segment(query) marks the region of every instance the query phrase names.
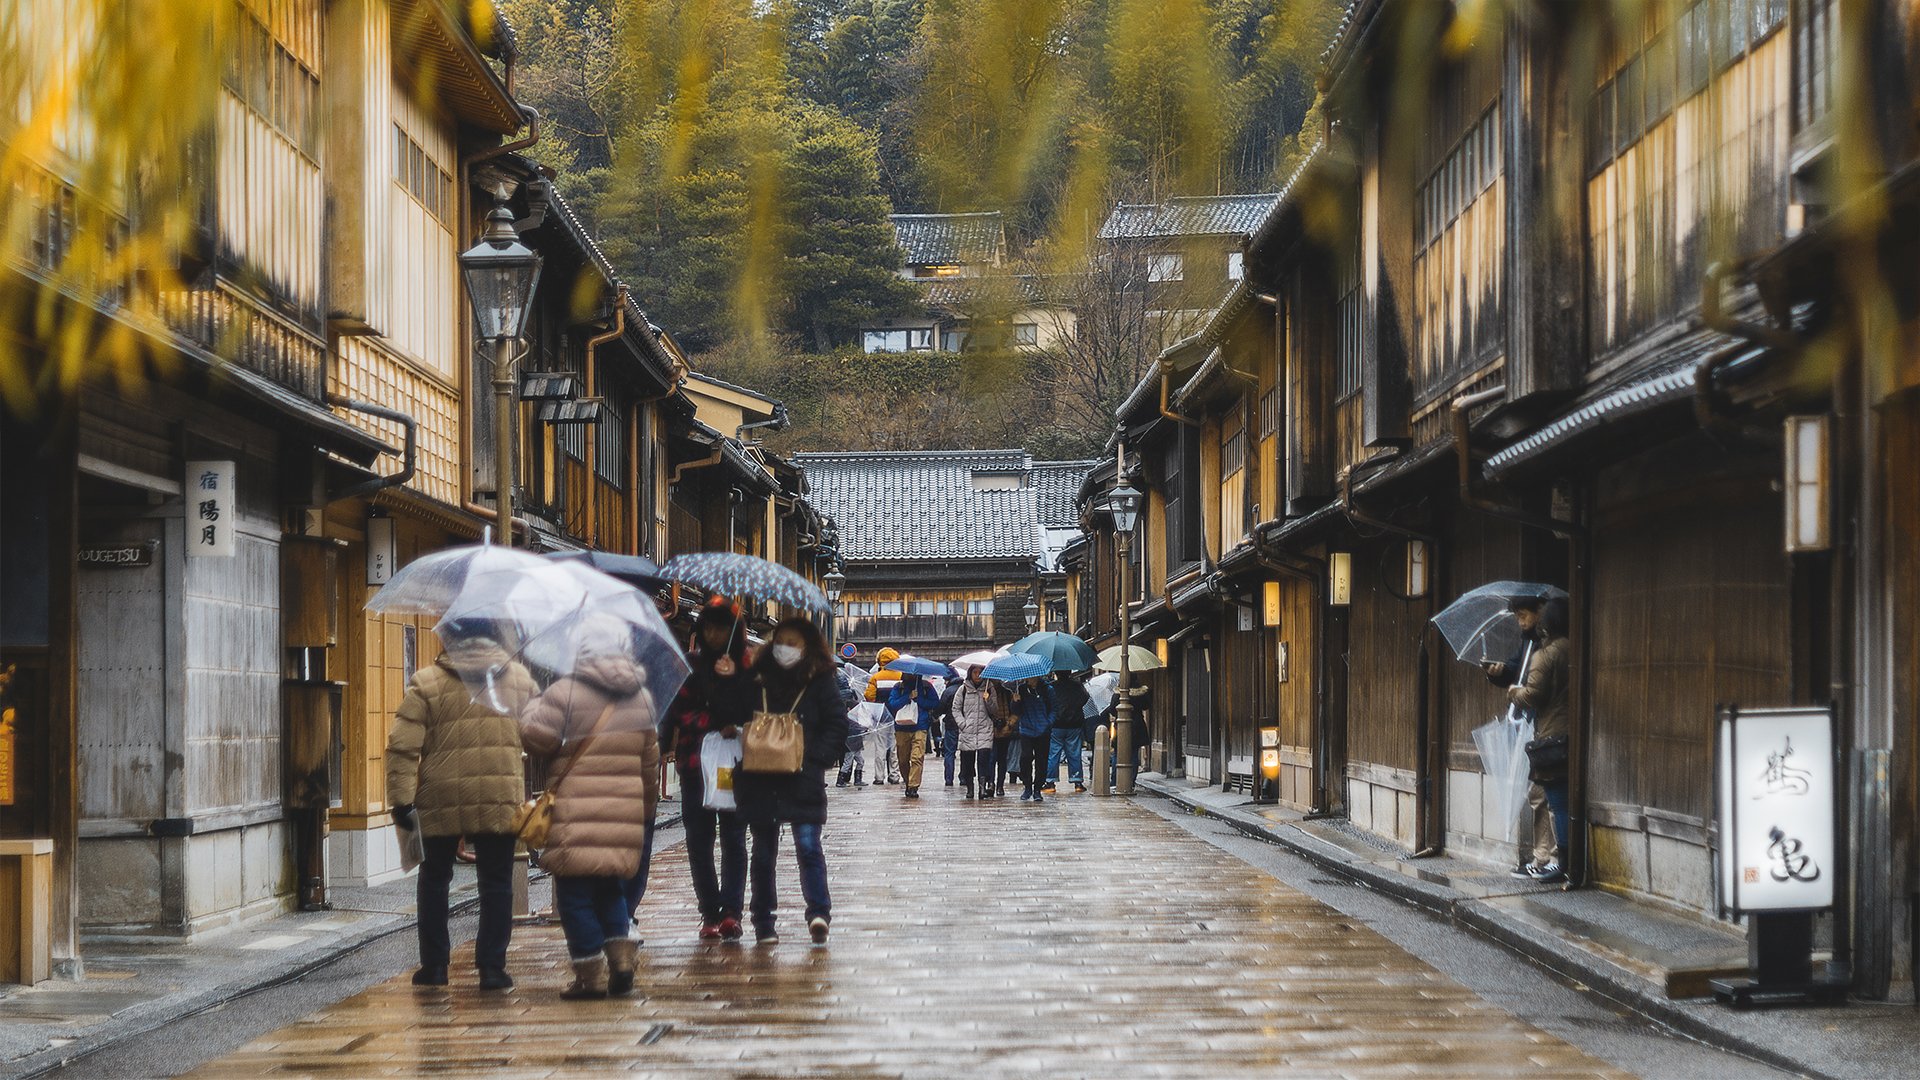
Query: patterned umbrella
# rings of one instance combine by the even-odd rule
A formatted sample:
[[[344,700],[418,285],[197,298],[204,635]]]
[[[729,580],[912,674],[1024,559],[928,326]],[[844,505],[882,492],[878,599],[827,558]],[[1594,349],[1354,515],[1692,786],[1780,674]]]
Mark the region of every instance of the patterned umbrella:
[[[1093,667],[1098,658],[1094,650],[1083,640],[1073,635],[1055,631],[1041,631],[1029,635],[1010,647],[1010,653],[1035,655],[1048,660],[1053,671],[1082,671]]]
[[[660,577],[728,597],[745,596],[815,611],[827,611],[830,605],[821,589],[790,569],[757,557],[734,553],[704,552],[674,556],[660,571]]]
[[[923,676],[946,678],[952,674],[948,666],[939,662],[903,654],[888,665],[888,669],[903,674],[915,674]]]
[[[1025,654],[1011,654],[996,659],[985,667],[982,673],[984,678],[1000,681],[1013,682],[1044,676],[1052,670],[1052,665],[1042,657]]]

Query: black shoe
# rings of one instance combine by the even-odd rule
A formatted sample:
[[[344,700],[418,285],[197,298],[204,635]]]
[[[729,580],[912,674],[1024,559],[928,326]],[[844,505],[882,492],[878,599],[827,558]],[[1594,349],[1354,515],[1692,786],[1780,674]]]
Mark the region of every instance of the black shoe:
[[[969,783],[963,786],[964,790],[964,794],[963,797],[970,800],[975,798],[973,784]]]
[[[1522,863],[1509,872],[1509,877],[1521,880],[1532,880],[1533,875],[1530,872],[1531,863]]]
[[[776,929],[770,926],[763,928],[756,928],[756,944],[761,946],[777,944],[780,939]]]
[[[416,986],[448,986],[448,971],[445,966],[429,967],[423,966],[416,971],[412,978],[412,984]]]
[[[919,797],[918,789],[914,788],[907,788],[903,796],[908,799],[918,799]]]
[[[1050,781],[1043,784],[1040,790],[1046,793],[1050,793],[1056,791],[1056,784]]]
[[[1084,783],[1076,782],[1073,785],[1075,792],[1082,793],[1086,792],[1087,788]]]
[[[955,786],[954,781],[948,779],[945,783],[945,787],[951,787]]]
[[[513,979],[503,968],[481,968],[480,973],[480,989],[490,991],[512,989],[515,985]]]
[[[841,788],[845,788],[850,786],[850,782],[846,778],[842,778],[837,781],[835,786]]]

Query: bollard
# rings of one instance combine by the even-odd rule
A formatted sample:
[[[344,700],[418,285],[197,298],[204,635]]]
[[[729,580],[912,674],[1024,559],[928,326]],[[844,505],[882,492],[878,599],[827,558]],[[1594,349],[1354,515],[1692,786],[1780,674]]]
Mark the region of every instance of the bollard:
[[[1093,744],[1091,788],[1093,794],[1097,796],[1107,796],[1112,794],[1109,779],[1109,768],[1111,759],[1110,726],[1102,724],[1096,728]]]

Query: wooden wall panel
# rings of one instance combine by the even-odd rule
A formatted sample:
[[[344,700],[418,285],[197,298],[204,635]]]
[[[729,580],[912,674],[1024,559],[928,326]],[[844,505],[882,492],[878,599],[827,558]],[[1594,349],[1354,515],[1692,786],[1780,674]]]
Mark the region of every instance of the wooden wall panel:
[[[1356,545],[1353,550],[1353,602],[1350,609],[1349,670],[1347,721],[1349,762],[1367,762],[1410,771],[1416,767],[1416,723],[1418,703],[1418,652],[1428,613],[1425,601],[1405,601],[1390,593],[1381,582],[1383,564],[1391,573],[1399,547],[1395,541],[1385,540]]]
[[[416,477],[407,486],[450,504],[458,504],[462,499],[459,471],[461,409],[457,389],[391,353],[369,339],[339,338],[337,358],[331,374],[331,391],[347,397],[384,404],[412,415],[419,422]],[[359,413],[341,412],[342,417],[400,448],[403,434],[398,425]],[[401,462],[385,455],[374,467],[383,472],[397,471]]]

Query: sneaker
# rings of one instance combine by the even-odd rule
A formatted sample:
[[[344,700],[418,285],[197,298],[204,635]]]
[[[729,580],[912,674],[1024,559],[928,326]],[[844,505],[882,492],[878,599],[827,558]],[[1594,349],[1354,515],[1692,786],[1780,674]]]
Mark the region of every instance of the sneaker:
[[[716,941],[722,938],[721,924],[716,921],[710,921],[702,924],[699,930],[698,936],[701,941]]]
[[[1073,787],[1075,792],[1080,793],[1084,793],[1088,790],[1085,784],[1080,782],[1074,782]]]
[[[1033,796],[1033,801],[1037,803],[1045,801],[1042,792],[1036,791]]]
[[[1043,784],[1040,790],[1043,792],[1054,792],[1056,789],[1056,782],[1050,781]]]
[[[870,785],[863,779],[856,779],[854,783],[854,787],[865,787]]]
[[[770,945],[777,944],[780,939],[777,931],[774,927],[756,928],[756,945]]]
[[[850,782],[846,779],[839,779],[835,786],[839,788],[846,788],[850,786]]]
[[[1509,877],[1514,879],[1525,880],[1532,880],[1533,876],[1531,863],[1521,863],[1509,872]]]
[[[743,937],[743,928],[738,916],[725,916],[718,925],[718,931],[721,938],[727,941],[737,941]]]
[[[1543,865],[1530,867],[1527,874],[1534,880],[1541,883],[1557,883],[1565,880],[1564,871],[1557,861],[1551,861]]]
[[[817,945],[826,944],[829,932],[829,920],[823,916],[816,916],[809,921],[809,932],[812,942]]]
[[[1021,802],[1029,802],[1035,797],[1031,787],[1023,788],[1020,798]]]
[[[918,799],[919,797],[918,789],[914,788],[907,788],[903,796],[908,799]]]

